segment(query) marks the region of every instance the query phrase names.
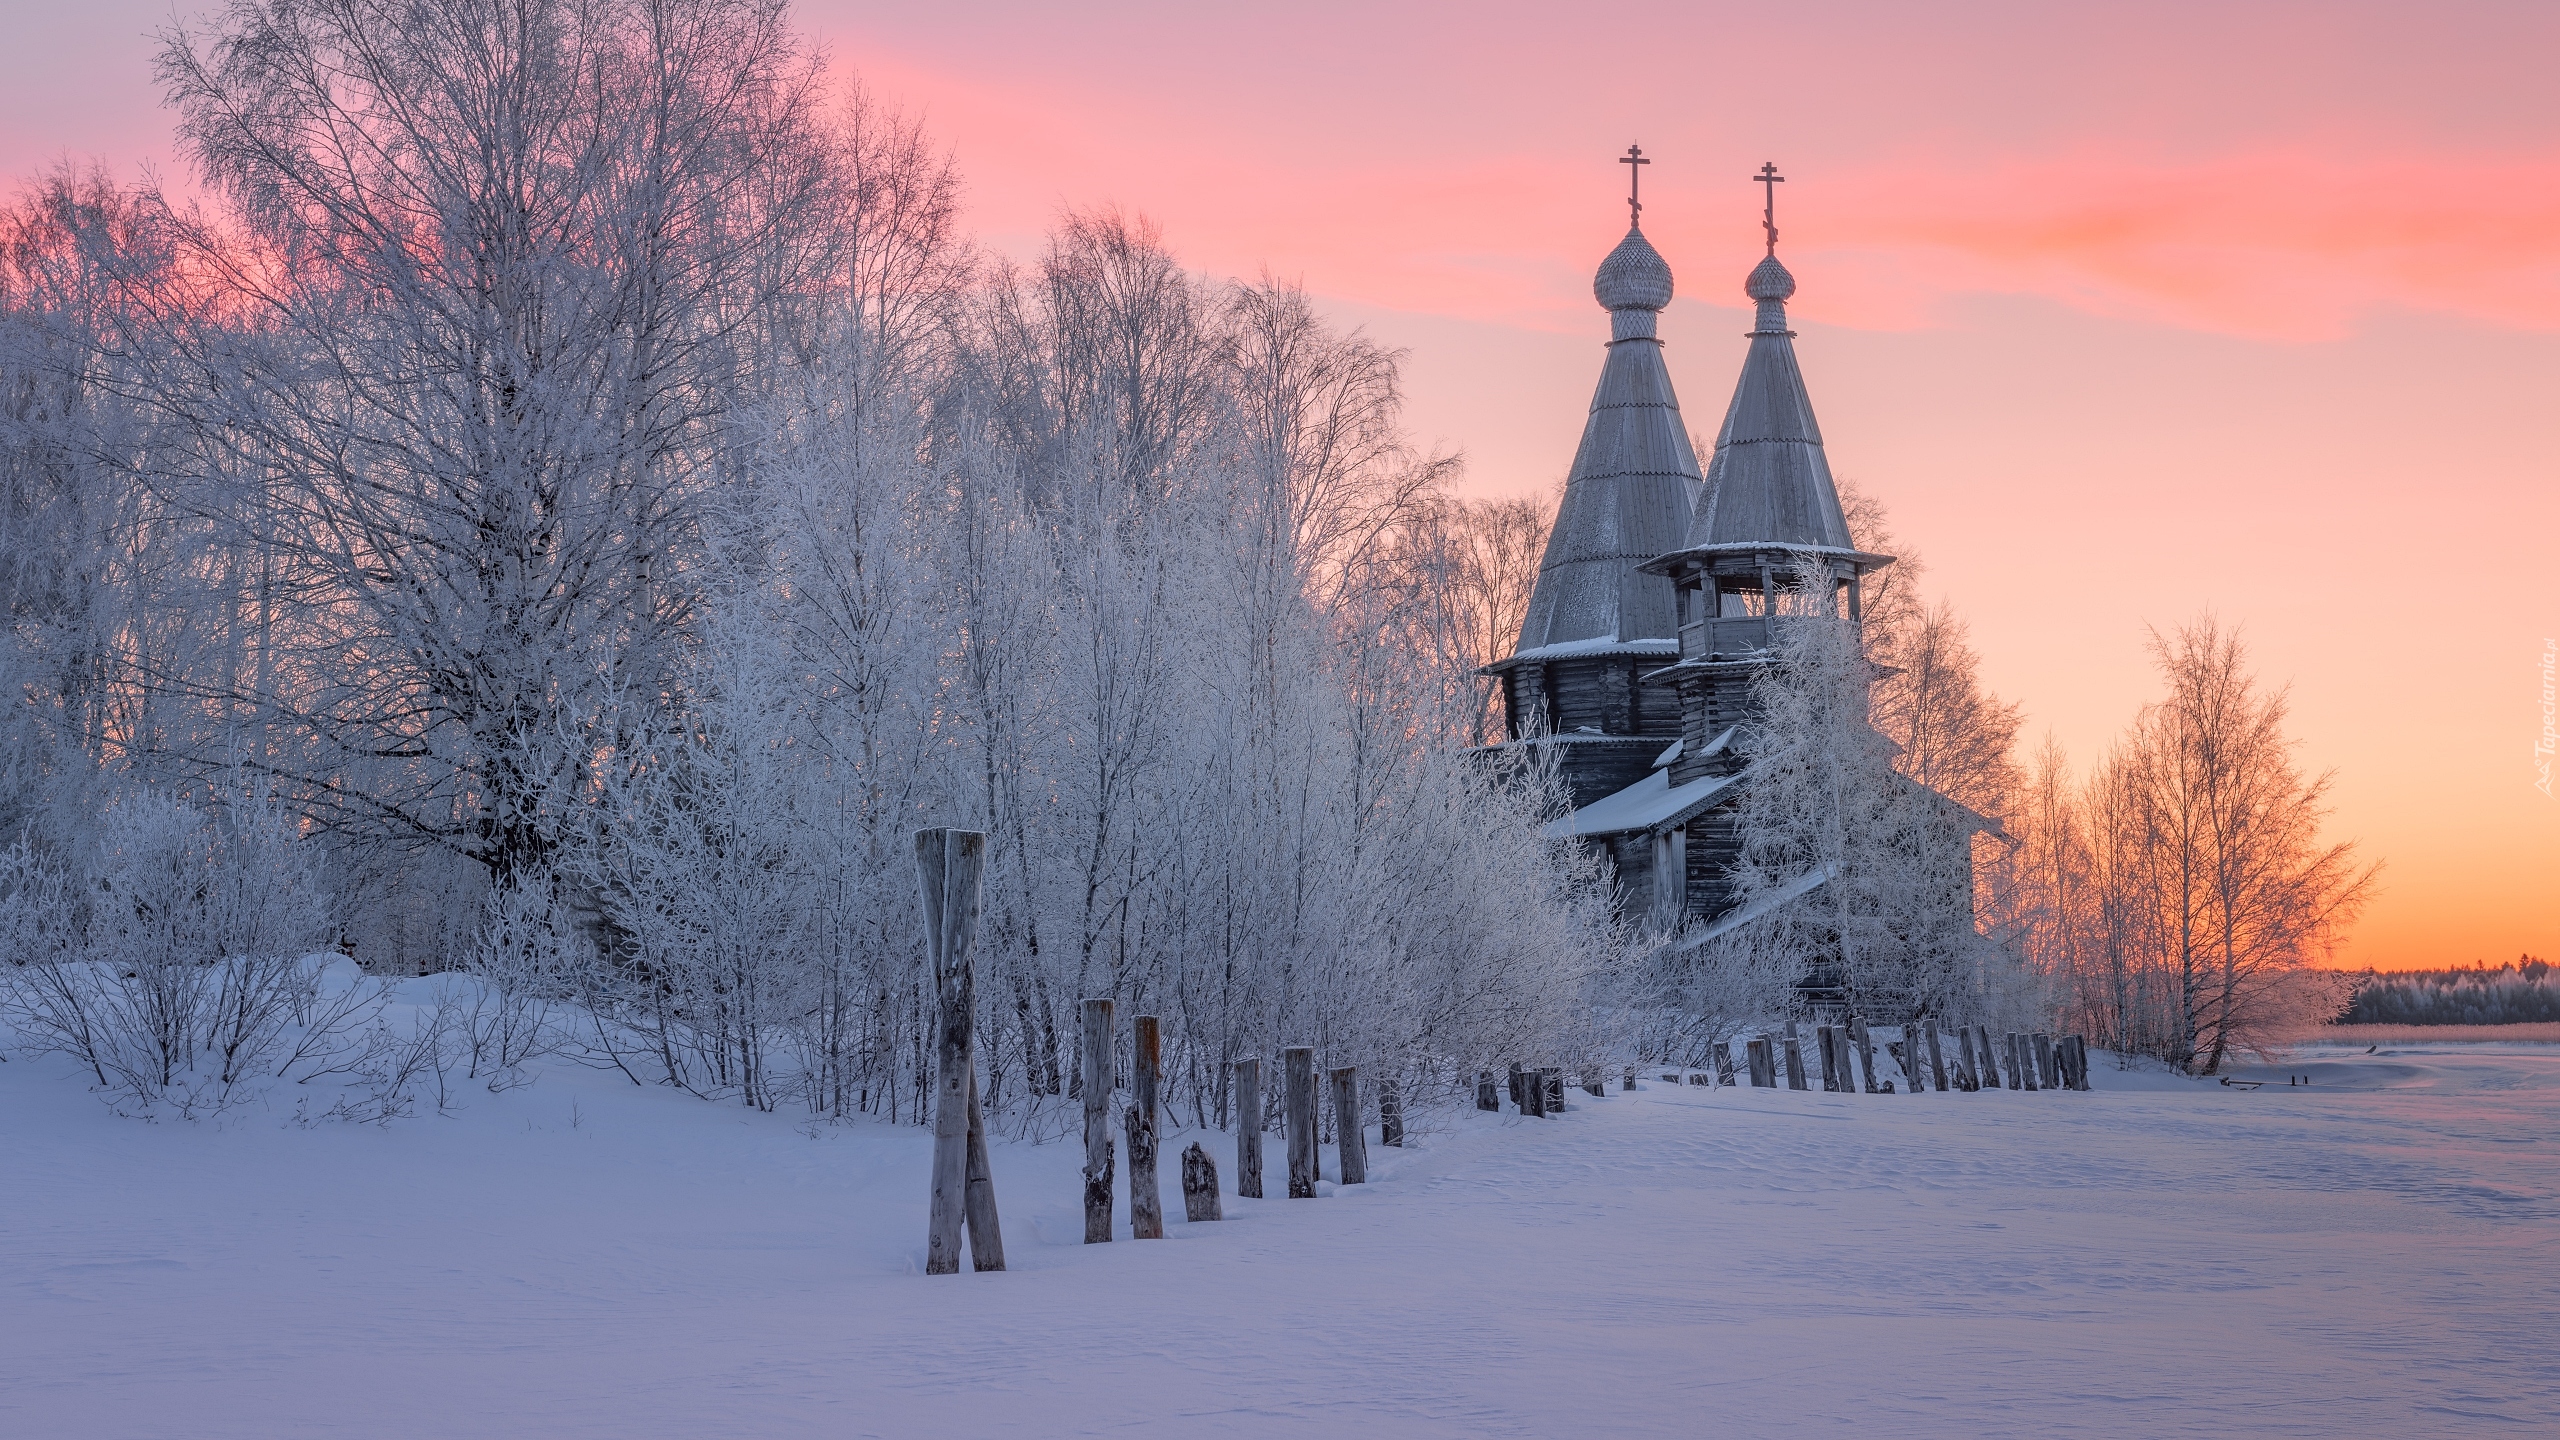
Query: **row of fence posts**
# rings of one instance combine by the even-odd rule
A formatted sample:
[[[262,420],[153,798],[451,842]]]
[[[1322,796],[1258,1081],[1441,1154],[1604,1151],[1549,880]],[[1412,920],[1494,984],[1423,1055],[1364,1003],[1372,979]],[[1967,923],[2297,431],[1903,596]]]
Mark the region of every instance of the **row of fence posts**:
[[[2013,1090],[2090,1090],[2085,1037],[2075,1034],[2055,1038],[2045,1032],[2006,1032],[1996,1045],[1987,1025],[1959,1026],[1952,1032],[1956,1043],[1952,1065],[1942,1047],[1938,1028],[1905,1025],[1903,1040],[1886,1042],[1887,1053],[1900,1068],[1912,1094],[1927,1088],[1970,1092],[2004,1085]],[[1814,1030],[1821,1089],[1827,1092],[1889,1093],[1898,1087],[1877,1075],[1875,1041],[1861,1018],[1852,1015],[1844,1024],[1818,1024]],[[1779,1036],[1761,1035],[1745,1042],[1743,1068],[1752,1087],[1777,1088],[1782,1053],[1786,1089],[1811,1089],[1797,1033],[1791,1028]],[[1737,1084],[1732,1041],[1726,1040],[1712,1049],[1717,1084]],[[1690,1076],[1692,1083],[1707,1084],[1707,1076]]]
[[[1113,1000],[1089,997],[1082,1002],[1080,1090],[1084,1104],[1086,1157],[1084,1171],[1085,1243],[1107,1243],[1112,1239],[1115,1156],[1108,1115],[1115,1084]],[[1164,1237],[1158,1188],[1156,1122],[1161,1076],[1161,1023],[1159,1017],[1141,1015],[1133,1020],[1131,1099],[1123,1114],[1128,1163],[1127,1190],[1133,1239]],[[1282,1050],[1283,1113],[1289,1197],[1317,1197],[1320,1102],[1315,1048],[1300,1046]],[[1263,1199],[1263,1061],[1247,1057],[1233,1062],[1238,1195]],[[1323,1073],[1334,1111],[1340,1183],[1366,1183],[1367,1154],[1357,1067],[1343,1066]],[[1204,1147],[1195,1141],[1182,1155],[1182,1184],[1187,1219],[1196,1222],[1222,1219],[1217,1167]],[[1404,1135],[1402,1106],[1395,1084],[1381,1079],[1376,1086],[1382,1144],[1401,1147]]]

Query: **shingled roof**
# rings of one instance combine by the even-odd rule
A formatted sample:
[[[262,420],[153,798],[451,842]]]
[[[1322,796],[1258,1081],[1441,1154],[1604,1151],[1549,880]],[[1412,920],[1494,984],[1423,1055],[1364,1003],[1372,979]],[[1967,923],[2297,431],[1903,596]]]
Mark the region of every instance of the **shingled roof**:
[[[1525,652],[1565,642],[1677,639],[1674,587],[1666,578],[1638,571],[1639,564],[1680,546],[1702,477],[1656,337],[1655,318],[1673,297],[1672,272],[1634,225],[1597,270],[1594,296],[1612,315],[1612,339],[1517,646]]]
[[[1758,308],[1750,346],[1706,474],[1706,492],[1678,549],[1686,551],[1775,547],[1831,551],[1855,551],[1792,343],[1784,305],[1797,289],[1793,277],[1772,253],[1751,272],[1744,288]]]

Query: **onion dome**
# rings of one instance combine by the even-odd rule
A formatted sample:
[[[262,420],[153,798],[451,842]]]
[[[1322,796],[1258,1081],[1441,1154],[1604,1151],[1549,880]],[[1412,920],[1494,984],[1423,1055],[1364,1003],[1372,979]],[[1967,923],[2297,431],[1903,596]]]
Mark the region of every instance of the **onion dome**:
[[[1782,302],[1792,297],[1796,289],[1796,284],[1790,272],[1772,254],[1753,269],[1746,281],[1746,295],[1756,302],[1771,301]]]
[[[1666,307],[1673,297],[1673,277],[1667,264],[1635,225],[1631,227],[1626,237],[1600,264],[1594,282],[1594,295],[1600,305],[1612,311],[1631,310],[1658,311]]]

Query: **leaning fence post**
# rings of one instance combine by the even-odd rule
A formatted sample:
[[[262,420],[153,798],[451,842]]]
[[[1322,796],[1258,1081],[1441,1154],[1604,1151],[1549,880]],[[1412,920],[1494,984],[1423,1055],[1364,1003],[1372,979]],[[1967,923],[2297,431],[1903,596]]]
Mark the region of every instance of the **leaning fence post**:
[[[1978,1024],[1973,1027],[1978,1062],[1981,1068],[1981,1083],[1985,1089],[1996,1090],[2002,1087],[2003,1079],[1988,1029],[1987,1024]]]
[[[980,832],[931,827],[916,832],[915,841],[928,951],[937,998],[935,1100],[935,1147],[932,1165],[926,1274],[957,1274],[968,1201],[969,1125],[974,1076],[974,943],[976,935],[985,838]],[[992,1217],[992,1181],[986,1192]],[[1001,1242],[993,1247],[1000,1262]]]
[[[1257,1057],[1234,1061],[1236,1088],[1238,1193],[1241,1198],[1263,1198],[1262,1149],[1264,1117],[1260,1092],[1261,1062]]]
[[[1313,1047],[1290,1047],[1285,1050],[1285,1094],[1290,1198],[1314,1198],[1317,1174],[1316,1099]]]
[[[1330,1072],[1336,1123],[1340,1177],[1343,1185],[1365,1183],[1365,1139],[1362,1110],[1358,1093],[1355,1067],[1339,1067]]]
[[[2009,1088],[2016,1090],[2033,1089],[2032,1079],[2026,1073],[2024,1046],[2019,1032],[2003,1032],[2003,1057],[2008,1073]]]
[[[1842,1072],[1845,1068],[1845,1058],[1837,1027],[1826,1023],[1817,1026],[1816,1035],[1822,1067],[1822,1088],[1827,1093],[1836,1093],[1848,1088]]]
[[[2053,1043],[2048,1032],[2037,1031],[2032,1033],[2031,1040],[2034,1050],[2038,1076],[2044,1089],[2059,1089],[2061,1085]]]
[[[1163,1217],[1156,1161],[1158,1140],[1158,1100],[1160,1080],[1160,1017],[1140,1016],[1135,1019],[1133,1034],[1133,1097],[1124,1117],[1128,1137],[1130,1208],[1133,1238],[1163,1238]]]
[[[1847,1032],[1856,1048],[1862,1074],[1862,1088],[1865,1093],[1879,1093],[1881,1088],[1875,1070],[1875,1050],[1868,1028],[1860,1017],[1853,1015],[1848,1020]]]
[[[1106,998],[1088,998],[1082,1001],[1081,1081],[1086,1157],[1084,1169],[1085,1243],[1108,1243],[1112,1238],[1114,1150],[1109,1121],[1110,1096],[1115,1084],[1112,1037],[1114,1001]]]
[[[1182,1183],[1187,1221],[1194,1223],[1223,1219],[1215,1163],[1196,1140],[1182,1154]]]
[[[1809,1089],[1801,1050],[1800,1039],[1792,1024],[1783,1038],[1783,1046],[1788,1089],[1802,1091]]]
[[[1948,1091],[1949,1085],[1945,1062],[1942,1054],[1939,1034],[1933,1021],[1922,1026],[1933,1085],[1937,1092],[1944,1093]]]

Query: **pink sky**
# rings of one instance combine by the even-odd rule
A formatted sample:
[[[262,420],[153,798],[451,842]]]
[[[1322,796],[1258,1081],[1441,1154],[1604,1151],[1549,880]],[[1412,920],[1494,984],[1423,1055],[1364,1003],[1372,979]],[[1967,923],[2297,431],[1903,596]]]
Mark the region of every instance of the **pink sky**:
[[[1993,684],[2086,761],[2152,692],[2142,637],[2208,607],[2246,627],[2265,677],[2291,683],[2305,762],[2337,773],[2335,830],[2387,862],[2385,888],[2345,960],[2391,967],[2560,954],[2560,804],[2533,789],[2542,649],[2560,617],[2560,102],[2549,79],[2560,9],[2547,4],[1735,5],[1495,6],[875,5],[829,0],[799,10],[842,69],[926,116],[968,176],[973,227],[990,246],[1028,255],[1059,205],[1112,201],[1155,217],[1189,262],[1220,275],[1269,268],[1301,279],[1341,317],[1406,348],[1415,429],[1467,455],[1480,493],[1543,493],[1568,463],[1607,332],[1588,278],[1624,226],[1624,146],[1646,146],[1647,227],[1682,286],[1662,325],[1693,429],[1712,431],[1742,352],[1740,279],[1759,253],[1757,165],[1774,160],[1803,361],[1837,469],[1888,501],[1905,544],[1971,619]],[[40,12],[25,2],[0,67],[0,164],[20,175],[64,154],[170,166],[144,34],[171,13],[166,0],[106,0]]]

